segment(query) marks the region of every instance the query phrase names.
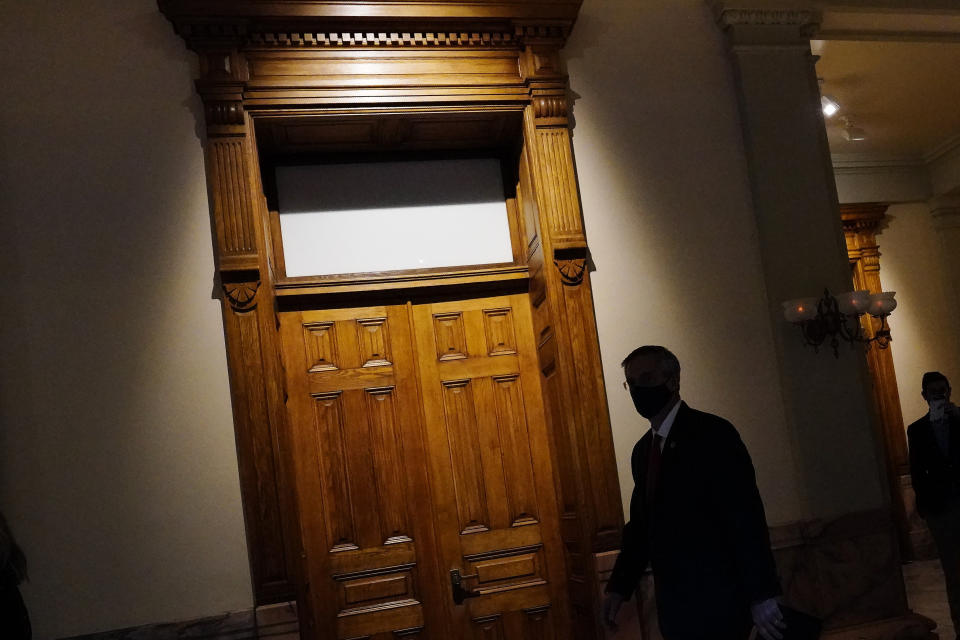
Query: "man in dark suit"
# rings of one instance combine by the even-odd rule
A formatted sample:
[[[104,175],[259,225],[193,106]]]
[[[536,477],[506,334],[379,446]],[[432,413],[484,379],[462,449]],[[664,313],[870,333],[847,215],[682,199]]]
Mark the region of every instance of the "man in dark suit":
[[[639,440],[632,453],[632,468],[635,486],[630,504],[630,520],[624,529],[621,551],[610,579],[604,604],[604,618],[612,628],[621,604],[630,598],[649,562],[654,576],[659,624],[665,640],[746,640],[754,625],[766,640],[779,640],[784,624],[777,600],[781,592],[770,544],[764,511],[750,457],[734,426],[720,417],[692,409],[679,399],[680,365],[675,355],[662,346],[644,346],[633,351],[623,362],[626,384],[638,413],[650,421],[652,429]]]
[[[950,401],[951,388],[946,377],[940,372],[927,372],[922,377],[922,396],[929,406],[928,413],[908,427],[908,436],[912,482],[916,497],[917,512],[926,520],[938,550],[945,578],[951,615],[958,640],[960,640],[960,409]]]

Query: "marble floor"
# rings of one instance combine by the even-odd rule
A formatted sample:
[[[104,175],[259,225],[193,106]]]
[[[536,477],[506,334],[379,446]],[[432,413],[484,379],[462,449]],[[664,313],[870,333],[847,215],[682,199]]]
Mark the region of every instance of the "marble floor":
[[[913,611],[934,620],[937,624],[935,631],[941,640],[954,640],[957,632],[951,622],[943,575],[938,559],[928,561],[916,561],[903,565],[903,571],[909,604]]]

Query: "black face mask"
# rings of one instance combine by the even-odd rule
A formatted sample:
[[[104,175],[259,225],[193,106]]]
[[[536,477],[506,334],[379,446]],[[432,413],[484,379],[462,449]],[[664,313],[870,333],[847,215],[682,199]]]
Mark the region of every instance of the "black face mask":
[[[629,390],[636,409],[639,414],[645,418],[649,419],[657,415],[666,405],[674,393],[664,384],[652,387],[636,387],[630,386]]]

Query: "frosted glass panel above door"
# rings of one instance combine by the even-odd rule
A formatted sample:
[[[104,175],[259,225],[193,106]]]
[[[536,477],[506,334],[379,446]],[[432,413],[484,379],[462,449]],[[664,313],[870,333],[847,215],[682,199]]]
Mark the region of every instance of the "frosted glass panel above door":
[[[352,163],[276,167],[277,191],[286,274],[291,277],[490,264],[512,262],[511,240],[499,161],[495,159],[456,159],[442,160]]]

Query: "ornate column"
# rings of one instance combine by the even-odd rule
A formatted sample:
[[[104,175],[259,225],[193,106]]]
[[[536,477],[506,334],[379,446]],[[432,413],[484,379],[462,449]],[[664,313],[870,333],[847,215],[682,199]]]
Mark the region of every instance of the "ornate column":
[[[914,500],[910,478],[906,436],[891,348],[885,349],[872,348],[865,353],[872,383],[874,408],[879,421],[879,436],[883,444],[894,517],[897,525],[901,552],[905,557],[918,558],[925,555],[923,549],[929,546],[929,533],[921,520],[914,512]],[[885,221],[886,204],[879,203],[841,204],[841,215],[851,269],[854,289],[877,293],[883,291],[880,279],[880,252],[876,237]],[[862,322],[866,334],[873,338],[880,325],[880,321],[865,315]]]
[[[543,383],[552,433],[563,539],[565,545],[575,638],[605,638],[600,614],[603,582],[615,559],[620,542],[623,519],[616,463],[602,373],[588,263],[588,252],[573,161],[570,135],[566,79],[558,59],[563,34],[542,29],[524,31],[523,73],[529,87],[531,103],[525,114],[525,167],[521,169],[520,197],[534,229],[527,229],[532,277],[531,292]]]
[[[206,129],[205,156],[215,239],[217,275],[222,291],[222,305],[248,549],[256,603],[260,605],[291,600],[296,597],[294,574],[299,556],[298,533],[281,448],[285,445],[283,423],[285,417],[275,313],[273,307],[272,275],[265,230],[266,206],[263,197],[252,121],[243,106],[243,88],[248,76],[246,60],[240,50],[243,30],[240,26],[212,29],[190,24],[177,26],[189,47],[199,54],[201,75],[195,84],[204,104]]]

